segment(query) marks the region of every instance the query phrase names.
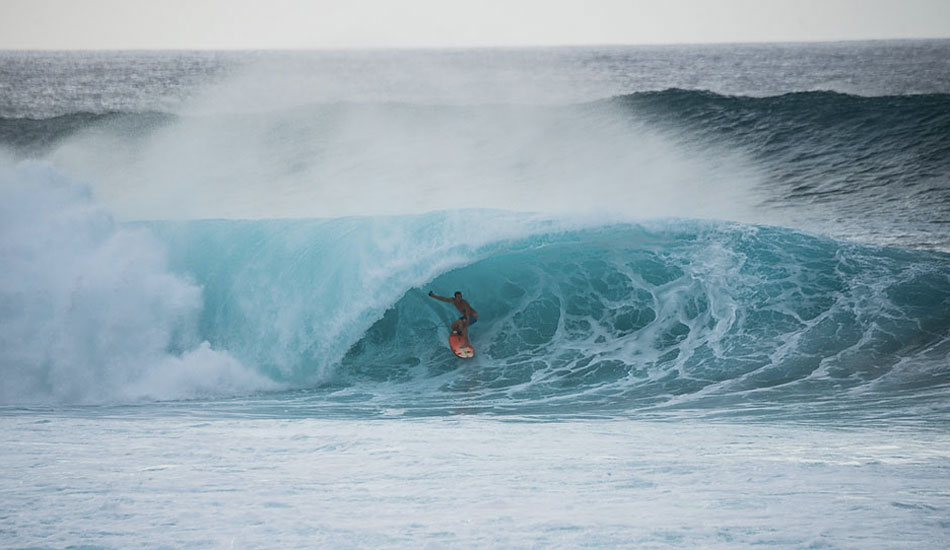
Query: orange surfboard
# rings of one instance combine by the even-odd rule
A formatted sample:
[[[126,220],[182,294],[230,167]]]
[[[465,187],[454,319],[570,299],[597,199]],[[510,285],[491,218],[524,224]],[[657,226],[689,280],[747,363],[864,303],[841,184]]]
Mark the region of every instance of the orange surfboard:
[[[451,348],[456,355],[461,358],[472,358],[474,355],[474,350],[470,342],[465,340],[462,335],[452,333],[449,337],[449,343]]]

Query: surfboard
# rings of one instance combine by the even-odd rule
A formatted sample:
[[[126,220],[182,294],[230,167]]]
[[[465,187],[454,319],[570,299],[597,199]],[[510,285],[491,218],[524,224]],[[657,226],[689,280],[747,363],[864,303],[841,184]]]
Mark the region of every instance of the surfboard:
[[[462,335],[452,333],[449,337],[449,344],[454,353],[461,358],[472,358],[474,355],[474,350],[470,342],[463,339]]]

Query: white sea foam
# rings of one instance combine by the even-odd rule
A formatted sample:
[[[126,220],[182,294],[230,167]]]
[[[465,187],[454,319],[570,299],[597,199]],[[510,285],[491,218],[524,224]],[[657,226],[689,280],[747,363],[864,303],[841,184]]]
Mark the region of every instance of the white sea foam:
[[[95,402],[149,398],[176,398],[271,387],[270,382],[247,370],[224,351],[213,350],[195,336],[195,320],[202,306],[201,288],[169,271],[163,245],[144,230],[118,227],[108,210],[94,200],[87,185],[67,178],[45,164],[25,163],[13,168],[5,167],[0,175],[0,265],[0,365],[3,380],[0,403],[58,402]]]

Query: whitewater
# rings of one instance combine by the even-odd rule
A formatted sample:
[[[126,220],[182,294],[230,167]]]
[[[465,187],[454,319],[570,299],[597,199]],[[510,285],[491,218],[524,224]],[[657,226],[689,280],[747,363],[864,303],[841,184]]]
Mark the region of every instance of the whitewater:
[[[344,52],[0,52],[0,422],[4,463],[0,476],[0,539],[4,548],[920,548],[945,548],[950,541],[950,181],[950,43],[944,40],[865,43]],[[454,309],[427,296],[430,289],[443,296],[460,290],[480,314],[471,334],[477,357],[460,361],[446,345]]]

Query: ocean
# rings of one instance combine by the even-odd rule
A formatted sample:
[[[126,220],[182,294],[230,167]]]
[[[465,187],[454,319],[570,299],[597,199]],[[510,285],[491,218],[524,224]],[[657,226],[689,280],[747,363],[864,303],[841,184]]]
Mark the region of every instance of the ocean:
[[[945,549],[950,541],[950,41],[871,42],[444,50],[181,52],[0,52],[0,546],[13,549],[240,548],[633,548]],[[455,309],[426,295],[461,291],[480,316],[471,330],[475,359],[456,359],[446,344]]]

